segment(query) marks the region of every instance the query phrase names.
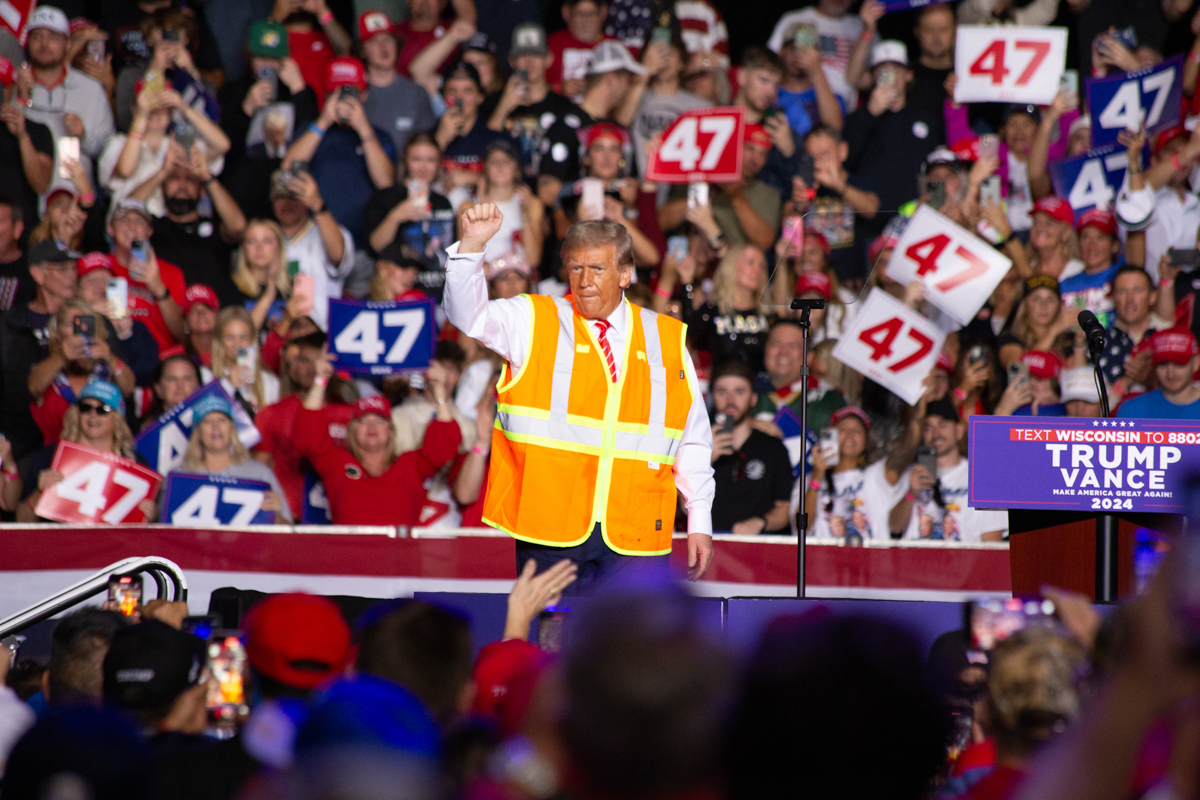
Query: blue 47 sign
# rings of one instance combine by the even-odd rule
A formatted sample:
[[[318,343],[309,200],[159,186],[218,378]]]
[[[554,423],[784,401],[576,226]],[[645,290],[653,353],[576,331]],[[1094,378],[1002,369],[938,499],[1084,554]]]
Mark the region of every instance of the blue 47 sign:
[[[1048,166],[1055,194],[1067,200],[1074,211],[1077,221],[1083,212],[1095,208],[1110,210],[1124,180],[1128,167],[1127,148],[1118,144],[1111,144],[1102,147],[1098,147],[1082,155],[1054,162]]]
[[[274,524],[276,513],[261,508],[266,493],[270,491],[270,485],[264,482],[211,474],[172,473],[168,476],[164,490],[162,522],[188,527],[235,526]]]
[[[1115,143],[1121,130],[1137,130],[1143,123],[1149,134],[1158,133],[1180,123],[1182,119],[1182,56],[1176,56],[1149,68],[1116,76],[1088,79],[1086,83],[1088,111],[1092,120],[1092,142],[1094,147]]]
[[[434,353],[436,342],[435,315],[436,302],[432,298],[423,300],[370,302],[336,299],[329,300],[329,338],[332,352],[336,354],[336,366],[349,372],[382,375],[421,370],[427,366]]]
[[[200,399],[213,395],[220,396],[232,405],[233,419],[239,440],[249,449],[261,441],[261,436],[248,414],[240,404],[232,400],[219,383],[214,381],[204,386],[161,416],[135,438],[135,448],[147,461],[150,467],[164,475],[177,468],[186,454],[189,439],[194,423],[192,410]]]

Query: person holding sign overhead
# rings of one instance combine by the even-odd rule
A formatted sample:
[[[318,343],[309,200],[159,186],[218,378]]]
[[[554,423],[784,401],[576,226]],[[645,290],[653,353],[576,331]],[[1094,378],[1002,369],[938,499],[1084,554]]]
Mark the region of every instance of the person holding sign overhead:
[[[220,475],[264,482],[271,486],[271,491],[264,493],[261,510],[276,512],[284,522],[291,522],[293,518],[289,504],[277,479],[270,467],[252,458],[237,436],[232,417],[232,405],[220,396],[206,396],[193,406],[193,426],[186,453],[179,468],[171,473]]]
[[[712,499],[714,494],[711,429],[684,339],[683,324],[666,316],[632,306],[623,296],[633,277],[633,243],[624,227],[607,220],[579,222],[568,228],[561,254],[571,284],[571,300],[534,295],[488,302],[482,263],[486,243],[502,228],[501,214],[493,203],[469,207],[460,218],[461,241],[450,247],[445,298],[448,318],[458,329],[506,358],[500,384],[498,425],[494,433],[484,521],[516,537],[518,569],[532,558],[544,570],[566,557],[580,566],[576,593],[637,561],[666,573],[679,488],[688,508],[688,578],[701,578],[711,561]]]
[[[65,413],[61,441],[77,443],[94,449],[118,455],[146,466],[146,460],[134,450],[133,435],[125,419],[125,403],[119,388],[107,381],[93,380],[82,389],[78,401]],[[21,522],[42,521],[34,511],[44,491],[63,480],[63,473],[50,469],[57,445],[49,445],[33,454],[22,472],[16,477],[4,482],[3,491],[6,505],[12,495],[17,495],[21,502],[17,509],[17,520]],[[137,505],[147,519],[157,519],[158,507],[154,498],[145,498]]]

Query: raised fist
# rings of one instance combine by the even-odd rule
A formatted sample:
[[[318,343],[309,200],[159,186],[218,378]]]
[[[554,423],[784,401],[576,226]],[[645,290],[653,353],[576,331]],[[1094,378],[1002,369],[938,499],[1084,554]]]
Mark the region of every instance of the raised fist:
[[[503,215],[495,203],[482,203],[466,209],[462,214],[460,219],[461,239],[459,252],[464,254],[484,252],[487,242],[499,231],[503,221]]]

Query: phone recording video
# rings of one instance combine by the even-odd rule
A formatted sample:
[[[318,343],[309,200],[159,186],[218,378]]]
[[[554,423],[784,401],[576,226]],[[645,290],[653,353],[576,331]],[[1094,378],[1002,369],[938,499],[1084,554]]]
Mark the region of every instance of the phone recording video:
[[[565,645],[565,623],[570,610],[569,606],[560,604],[555,606],[549,606],[537,617],[537,643],[540,649],[548,653],[560,653]]]
[[[219,725],[234,725],[247,716],[249,709],[246,699],[246,679],[247,653],[239,631],[217,631],[211,632],[208,642],[206,669],[211,678],[206,703],[210,718]]]
[[[966,624],[973,649],[986,652],[993,650],[999,642],[1027,627],[1043,627],[1055,629],[1060,627],[1055,604],[1050,599],[1013,597],[1003,599],[985,598],[969,601],[966,605]]]
[[[112,575],[108,581],[108,602],[114,605],[115,609],[125,616],[136,618],[139,616],[139,609],[142,604],[143,588],[143,580],[141,575],[126,575],[122,576]]]
[[[73,324],[73,332],[75,336],[83,337],[89,344],[93,339],[95,335],[95,318],[90,315],[75,317]]]

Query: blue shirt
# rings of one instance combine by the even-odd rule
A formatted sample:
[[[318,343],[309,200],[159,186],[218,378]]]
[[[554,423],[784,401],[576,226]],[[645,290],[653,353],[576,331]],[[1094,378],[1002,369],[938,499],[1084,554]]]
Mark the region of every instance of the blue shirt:
[[[309,171],[318,184],[321,196],[336,221],[349,230],[357,247],[364,248],[367,236],[363,223],[363,212],[376,188],[369,173],[361,139],[357,132],[345,125],[334,125],[325,134],[311,160]],[[396,155],[392,141],[388,133],[375,128],[374,132],[385,153],[395,163]]]
[[[785,111],[789,125],[798,135],[802,136],[821,122],[815,90],[811,87],[803,92],[792,92],[780,87],[777,94],[777,104]],[[835,95],[836,99],[844,118],[845,114],[844,102],[840,97]]]
[[[1102,272],[1094,274],[1080,273],[1061,282],[1060,289],[1064,307],[1071,313],[1076,315],[1086,308],[1097,315],[1101,324],[1107,327],[1115,318],[1111,296],[1112,282],[1117,272],[1126,263],[1122,256],[1110,267]]]
[[[1161,389],[1157,389],[1147,393],[1131,398],[1120,405],[1115,416],[1121,418],[1176,419],[1200,419],[1200,399],[1188,405],[1180,405],[1170,402],[1165,398]]]
[[[1068,415],[1064,402],[1057,404],[1048,404],[1039,406],[1037,414],[1038,417],[1064,417]],[[1032,416],[1032,404],[1028,404],[1013,411],[1013,415],[1022,416]]]

